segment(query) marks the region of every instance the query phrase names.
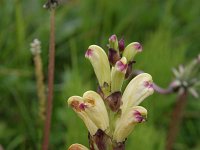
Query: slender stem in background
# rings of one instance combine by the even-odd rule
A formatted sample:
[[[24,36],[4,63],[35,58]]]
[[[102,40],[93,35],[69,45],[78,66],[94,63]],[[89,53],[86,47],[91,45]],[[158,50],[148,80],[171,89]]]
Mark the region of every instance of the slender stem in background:
[[[55,11],[56,10],[52,9],[50,11],[50,33],[49,56],[48,76],[48,91],[47,106],[46,117],[44,131],[44,137],[42,146],[42,150],[48,150],[49,141],[50,129],[51,123],[52,105],[53,98],[54,80],[54,71],[55,53]]]
[[[166,89],[164,89],[158,86],[157,84],[153,83],[153,88],[157,93],[164,94],[170,94],[174,92],[173,88],[170,87],[170,86]]]
[[[172,113],[172,117],[169,125],[169,129],[167,137],[166,150],[172,150],[173,148],[174,143],[180,127],[180,125],[182,121],[183,116],[185,107],[186,107],[187,101],[187,90],[185,90],[182,94],[178,96],[175,106],[175,107]]]

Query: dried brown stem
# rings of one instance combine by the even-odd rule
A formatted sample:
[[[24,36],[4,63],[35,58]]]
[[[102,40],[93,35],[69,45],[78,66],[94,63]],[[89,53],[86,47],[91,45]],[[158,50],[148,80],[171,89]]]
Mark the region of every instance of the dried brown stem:
[[[187,91],[185,90],[182,94],[178,96],[175,106],[172,113],[172,117],[170,122],[169,129],[167,137],[166,150],[172,150],[173,148],[174,143],[176,139],[177,135],[179,131],[180,125],[182,121],[183,116],[185,107],[186,107],[187,101]]]
[[[49,52],[49,58],[48,75],[48,90],[47,107],[46,118],[45,122],[44,133],[44,137],[42,146],[42,150],[48,150],[49,141],[50,129],[51,123],[52,105],[53,98],[54,80],[54,71],[55,53],[55,10],[53,9],[51,9],[50,14],[51,12],[50,21],[50,42],[49,47],[50,45]]]

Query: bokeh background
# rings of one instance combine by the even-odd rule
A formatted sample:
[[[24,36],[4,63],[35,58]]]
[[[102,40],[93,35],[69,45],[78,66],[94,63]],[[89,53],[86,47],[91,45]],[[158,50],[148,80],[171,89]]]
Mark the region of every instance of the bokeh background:
[[[95,44],[99,45],[106,49],[106,46],[110,35],[115,34],[119,37],[124,37],[126,44],[135,41],[142,43],[144,51],[136,57],[137,64],[133,68],[143,70],[151,74],[155,82],[162,87],[167,87],[173,77],[171,70],[172,67],[176,67],[180,64],[186,64],[200,52],[200,1],[193,0],[99,0],[71,0],[57,8],[56,14],[56,52],[55,91],[50,141],[50,149],[65,149],[73,143],[80,143],[88,146],[87,137],[87,132],[83,123],[70,108],[68,108],[66,100],[72,95],[81,95],[88,90],[95,90],[97,86],[97,81],[89,61],[85,59],[84,54],[90,44]],[[30,49],[30,44],[34,38],[38,38],[42,44],[42,51],[41,55],[43,63],[45,78],[45,83],[47,83],[48,49],[49,31],[49,12],[41,7],[46,2],[42,0],[1,0],[0,3],[0,145],[6,150],[31,150],[39,149],[41,133],[37,123],[38,117],[38,101],[33,59]],[[175,103],[176,98],[176,94],[166,95],[155,94],[147,99],[141,104],[148,109],[148,122],[137,126],[127,141],[127,150],[164,150],[166,138],[171,113]],[[182,124],[174,146],[175,150],[200,150],[200,100],[189,96],[187,106],[185,110]]]

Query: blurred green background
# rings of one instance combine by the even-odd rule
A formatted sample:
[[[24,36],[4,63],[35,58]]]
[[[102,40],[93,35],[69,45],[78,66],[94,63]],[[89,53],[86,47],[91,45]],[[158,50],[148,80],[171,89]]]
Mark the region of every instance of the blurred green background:
[[[86,129],[83,123],[67,105],[66,101],[70,95],[81,95],[86,91],[90,89],[95,90],[97,86],[97,81],[89,61],[85,59],[84,54],[90,44],[96,44],[101,46],[106,49],[109,36],[115,33],[119,37],[124,37],[126,44],[135,41],[142,43],[144,51],[136,57],[137,64],[134,67],[145,71],[151,74],[155,82],[162,87],[167,87],[169,83],[173,78],[171,68],[188,62],[200,52],[200,1],[194,0],[122,0],[101,0],[97,1],[93,0],[71,0],[59,7],[56,12],[56,50],[55,93],[54,99],[50,143],[50,149],[65,149],[73,143],[80,143],[88,146]],[[38,38],[42,43],[42,57],[46,84],[47,82],[48,50],[49,32],[49,12],[42,8],[43,0],[28,1],[24,0],[1,0],[0,3],[0,110],[0,145],[6,150],[15,150],[13,149],[28,150],[39,149],[41,133],[38,126],[38,100],[36,90],[36,83],[33,60],[30,51],[30,44],[34,38]],[[148,110],[148,122],[137,126],[127,141],[127,150],[163,150],[165,146],[166,135],[168,130],[168,124],[170,120],[170,115],[175,103],[176,95],[173,94],[168,96],[156,94],[146,99],[141,105],[145,106]],[[174,148],[176,150],[200,150],[200,101],[189,96],[189,100]]]

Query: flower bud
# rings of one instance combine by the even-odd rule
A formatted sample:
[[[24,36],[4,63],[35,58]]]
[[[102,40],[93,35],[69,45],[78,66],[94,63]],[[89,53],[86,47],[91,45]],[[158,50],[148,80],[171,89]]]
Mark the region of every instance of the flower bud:
[[[111,76],[111,92],[113,92],[120,91],[123,83],[127,68],[128,67],[126,58],[124,57],[122,58],[118,61],[116,62],[115,67],[112,67]]]
[[[125,43],[123,38],[121,38],[118,43],[119,50],[120,52],[124,51],[125,47]]]
[[[132,74],[133,69],[132,68],[133,64],[137,62],[135,61],[131,61],[128,63],[128,67],[125,75],[125,79],[128,79]]]
[[[80,144],[76,143],[77,144],[73,144],[67,149],[70,150],[90,150],[88,148]]]
[[[133,60],[134,57],[137,53],[142,52],[142,48],[141,44],[137,42],[132,42],[134,43],[131,43],[124,49],[123,56],[126,57],[128,62]]]
[[[98,80],[100,86],[103,87],[103,86],[106,82],[109,86],[110,84],[110,79],[111,81],[110,72],[110,67],[109,63],[108,58],[104,50],[100,47],[96,45],[91,45],[86,52],[85,57],[89,59],[93,67]]]
[[[30,44],[31,48],[30,50],[33,55],[37,55],[37,54],[41,53],[41,43],[38,39],[34,39],[32,43]]]
[[[113,135],[113,139],[117,142],[123,142],[132,131],[135,125],[142,122],[146,121],[147,115],[147,111],[144,107],[138,106],[134,106],[134,107],[127,109],[129,110],[118,119],[116,123],[116,127]]]
[[[118,51],[118,40],[116,35],[112,35],[109,39],[109,48],[111,48],[115,50],[116,51]]]
[[[112,48],[109,48],[108,54],[108,58],[111,65],[114,66],[116,62],[120,59],[120,56],[118,52]]]
[[[153,87],[153,83],[151,75],[150,75],[146,73],[141,73],[131,80],[125,90],[122,96],[122,103],[123,103],[121,107],[122,113],[122,114],[126,112],[130,107],[136,106],[142,102],[145,98],[152,94],[153,94],[154,90]]]

